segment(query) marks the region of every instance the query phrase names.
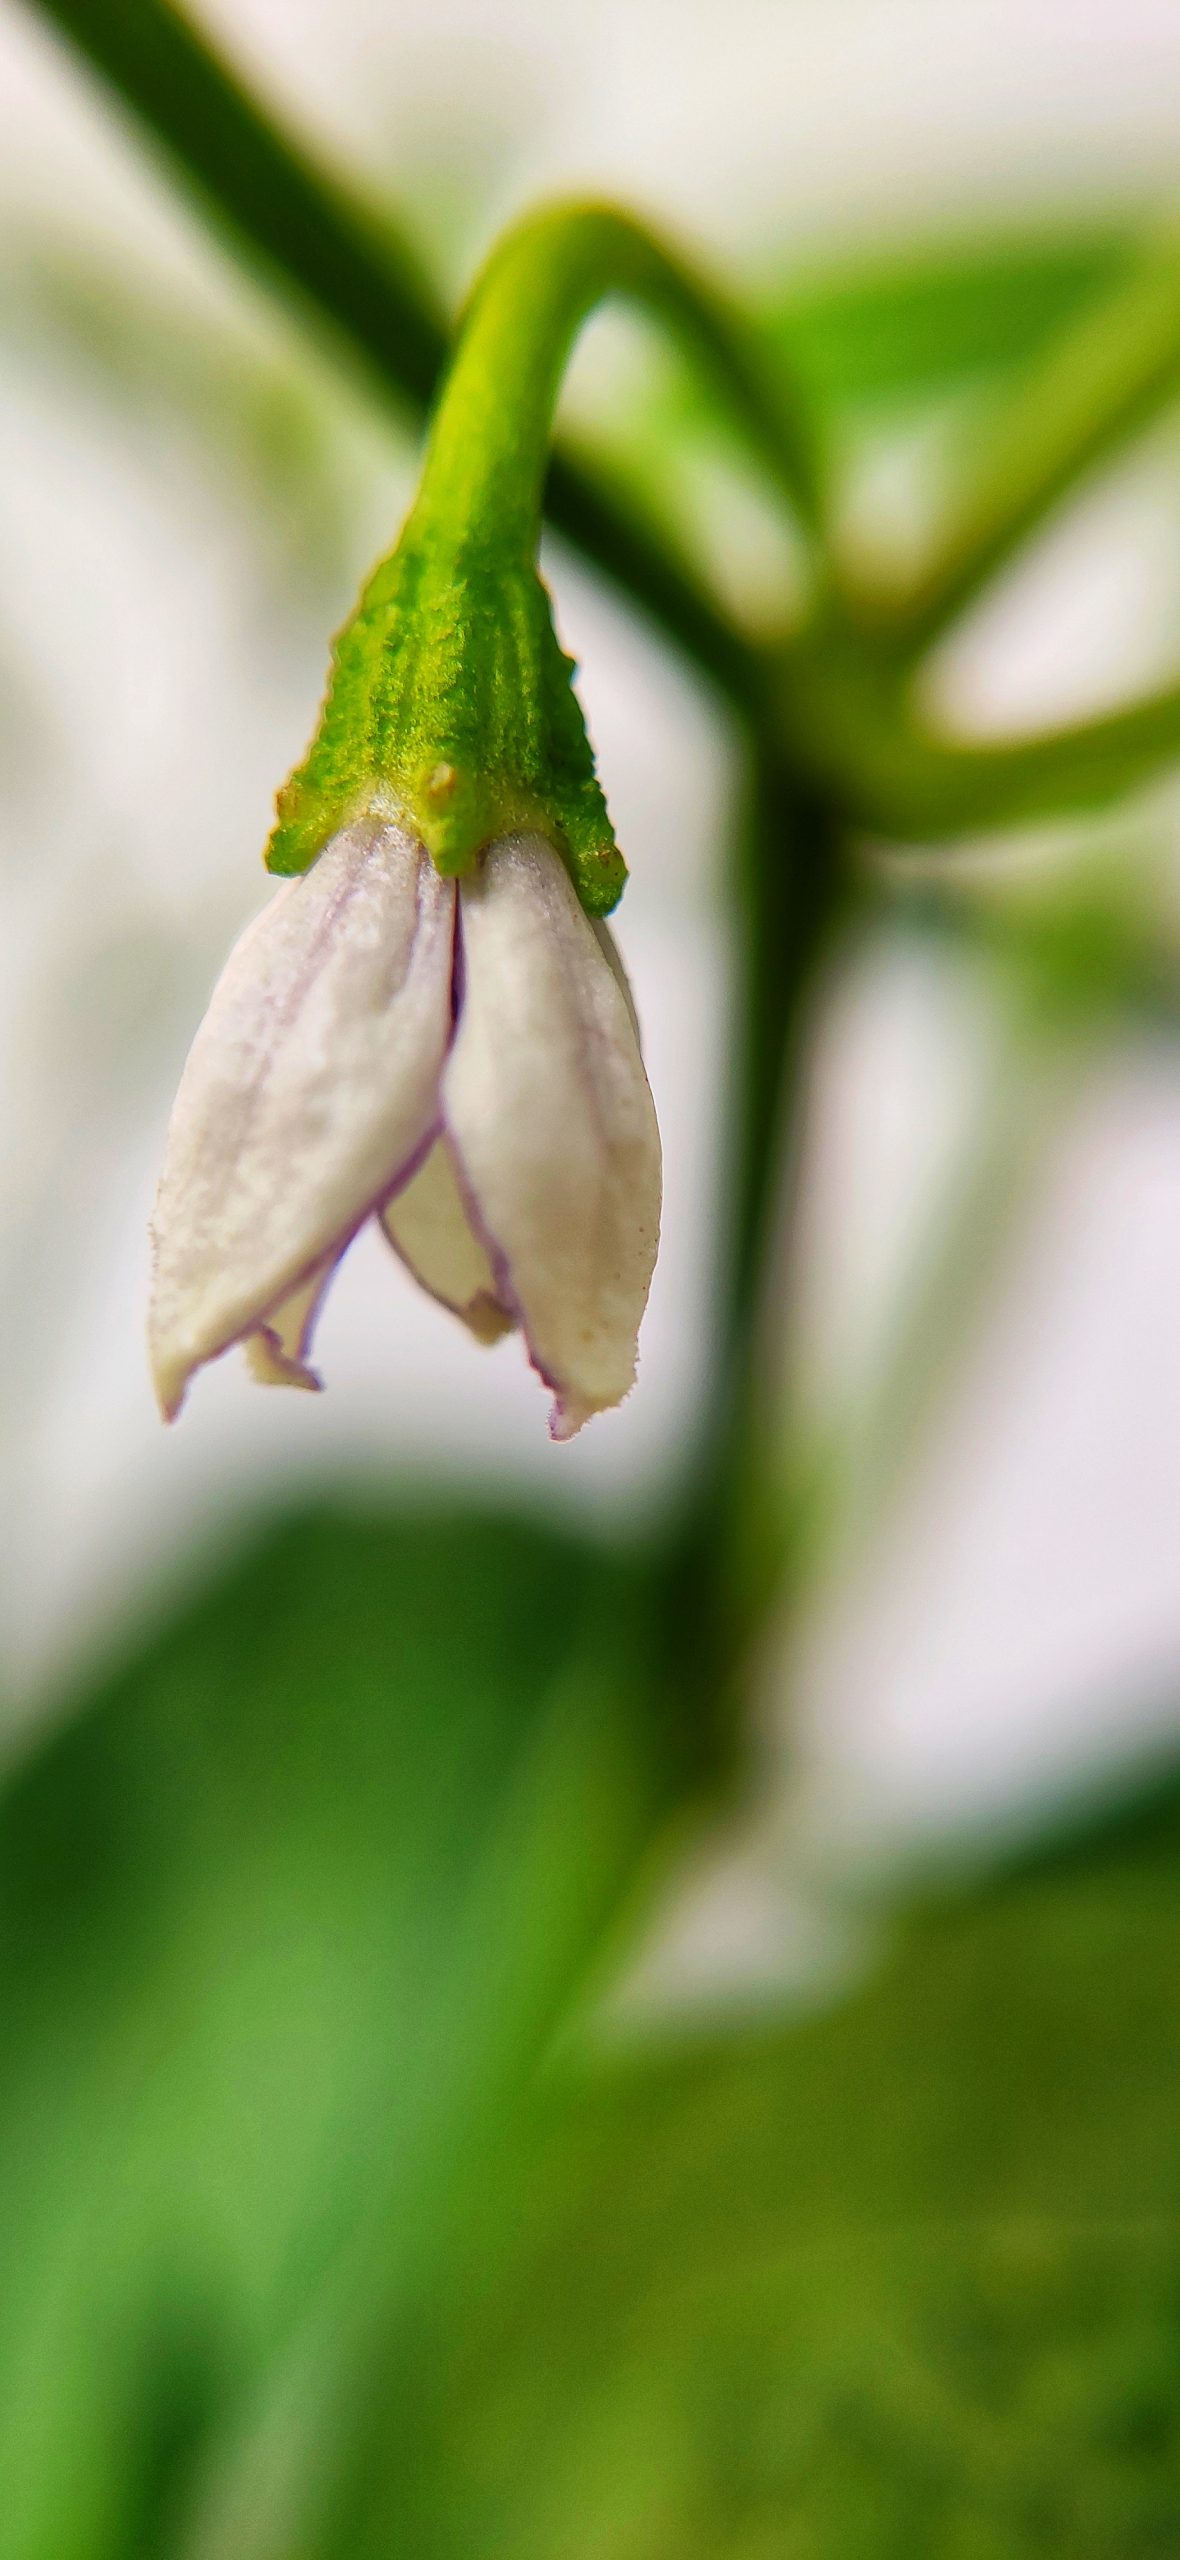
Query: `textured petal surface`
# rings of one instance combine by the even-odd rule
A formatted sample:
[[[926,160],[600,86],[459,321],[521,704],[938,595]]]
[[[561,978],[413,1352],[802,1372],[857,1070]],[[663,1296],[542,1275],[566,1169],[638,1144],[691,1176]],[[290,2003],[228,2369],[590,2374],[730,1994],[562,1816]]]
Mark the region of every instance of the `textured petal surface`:
[[[234,948],[189,1055],[172,1116],[154,1221],[155,1265],[150,1340],[157,1389],[164,1412],[175,1413],[192,1370],[258,1326],[339,1251],[364,1218],[406,1174],[438,1124],[438,1076],[450,1033],[455,897],[417,842],[390,822],[367,818],[337,835],[307,873],[281,890]]]
[[[381,1221],[388,1238],[413,1275],[427,1291],[466,1322],[477,1339],[490,1344],[514,1328],[515,1316],[499,1302],[495,1275],[487,1249],[471,1226],[458,1184],[451,1152],[445,1139],[439,1139],[406,1187],[382,1210]]]
[[[477,874],[463,882],[460,898],[462,1003],[455,1041],[443,1077],[444,1112],[469,1210],[486,1241],[500,1296],[518,1311],[534,1363],[555,1393],[550,1428],[556,1438],[569,1438],[591,1414],[619,1402],[633,1382],[638,1334],[658,1247],[661,1177],[659,1132],[627,995],[553,848],[538,838],[509,838],[492,847]]]

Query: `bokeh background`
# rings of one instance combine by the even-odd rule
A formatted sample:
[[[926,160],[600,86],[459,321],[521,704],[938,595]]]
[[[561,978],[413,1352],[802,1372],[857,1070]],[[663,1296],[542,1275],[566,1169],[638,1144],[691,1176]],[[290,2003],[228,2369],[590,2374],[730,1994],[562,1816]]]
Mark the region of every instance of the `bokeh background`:
[[[0,751],[3,1788],[0,1792],[0,2555],[11,2560],[451,2560],[1162,2560],[1180,2550],[1180,1867],[1180,786],[1166,780],[1106,813],[956,849],[857,846],[862,899],[813,992],[800,1118],[764,1318],[765,1399],[780,1438],[791,1569],[749,1666],[735,1784],[690,1819],[654,1746],[646,1561],[694,1456],[715,1355],[737,968],[727,866],[743,783],[737,737],[709,689],[558,541],[544,555],[631,879],[619,922],[666,1143],[665,1235],[632,1399],[559,1450],[515,1344],[479,1353],[366,1233],[332,1289],[319,1336],[322,1398],[260,1394],[234,1355],[201,1376],[173,1431],[156,1419],[143,1349],[149,1209],[176,1077],[227,946],[260,903],[272,794],[306,742],[334,631],[412,491],[415,438],[227,247],[126,115],[23,0],[0,0]],[[414,0],[202,0],[193,17],[319,156],[407,237],[448,309],[504,221],[545,192],[608,193],[681,234],[735,279],[823,405],[839,465],[841,547],[860,570],[910,560],[1027,360],[1175,221],[1180,183],[1180,13],[1157,0]],[[1180,415],[1165,403],[1151,428],[1086,481],[922,670],[929,716],[959,738],[1008,738],[1121,703],[1180,667]],[[732,613],[760,633],[790,628],[801,564],[760,492],[645,330],[608,313],[585,333],[563,401],[564,432],[697,542]]]

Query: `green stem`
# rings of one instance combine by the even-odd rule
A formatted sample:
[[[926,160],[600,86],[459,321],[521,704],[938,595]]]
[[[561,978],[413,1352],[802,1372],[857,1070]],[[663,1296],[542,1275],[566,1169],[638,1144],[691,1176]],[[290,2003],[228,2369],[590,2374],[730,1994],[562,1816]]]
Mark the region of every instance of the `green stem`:
[[[1180,378],[1180,247],[1170,240],[1144,260],[1138,272],[1066,333],[1027,377],[974,465],[970,486],[943,529],[932,556],[908,587],[848,598],[857,621],[911,657],[929,645],[1016,551],[1026,536],[1085,474],[1129,437],[1174,391]]]
[[[742,1684],[750,1643],[771,1599],[781,1587],[778,1418],[768,1401],[768,1333],[781,1336],[783,1313],[767,1304],[768,1275],[782,1266],[792,1201],[808,1022],[815,981],[845,896],[841,835],[830,808],[815,799],[782,757],[756,747],[737,852],[738,976],[735,1008],[738,1022],[727,1244],[708,1401],[698,1454],[669,1558],[666,1615],[669,1648],[686,1698],[710,1693],[715,1756],[722,1767],[743,1707]]]
[[[138,118],[219,227],[272,279],[278,275],[341,333],[403,403],[419,410],[432,394],[447,354],[447,324],[411,251],[387,220],[376,221],[363,205],[320,170],[266,114],[204,38],[168,0],[39,0],[40,10],[79,50]]]
[[[789,506],[814,520],[817,502],[814,459],[802,414],[782,393],[741,316],[644,227],[607,205],[559,203],[531,214],[504,235],[474,286],[430,439],[417,513],[495,527],[498,541],[517,544],[522,558],[535,556],[549,447],[560,384],[574,341],[592,310],[616,296],[636,302],[672,328],[690,355],[704,366]]]
[[[131,109],[217,222],[251,258],[344,342],[386,398],[420,413],[438,386],[446,354],[446,329],[390,223],[378,224],[282,130],[168,0],[35,0],[35,6],[71,41]],[[568,458],[556,454],[549,467],[545,506],[552,522],[675,642],[747,719],[766,691],[763,657],[722,614],[694,571],[664,545],[641,516]]]
[[[842,831],[830,802],[817,798],[783,757],[756,759],[744,865],[742,1001],[743,1046],[732,1266],[723,1317],[724,1364],[719,1405],[713,1505],[720,1545],[727,1626],[725,1679],[731,1691],[744,1672],[747,1651],[768,1606],[783,1588],[774,1496],[781,1473],[780,1417],[772,1386],[784,1329],[785,1309],[768,1295],[789,1264],[799,1162],[808,1033],[815,983],[846,895]]]
[[[1180,753],[1180,685],[1171,684],[1119,710],[1024,739],[976,746],[946,742],[916,722],[896,671],[871,651],[851,651],[837,631],[810,636],[796,648],[784,677],[781,702],[782,723],[814,785],[859,828],[909,843],[935,842],[1095,809],[1148,782]]]

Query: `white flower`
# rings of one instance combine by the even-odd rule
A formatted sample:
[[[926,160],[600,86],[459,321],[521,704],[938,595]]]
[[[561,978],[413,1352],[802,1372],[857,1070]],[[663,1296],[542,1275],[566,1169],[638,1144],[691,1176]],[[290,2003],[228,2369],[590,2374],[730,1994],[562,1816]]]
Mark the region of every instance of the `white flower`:
[[[660,1142],[627,984],[608,931],[585,917],[559,855],[540,837],[513,836],[494,843],[460,885],[440,877],[420,843],[392,819],[372,816],[341,831],[304,875],[284,886],[234,948],[193,1046],[174,1107],[155,1213],[151,1357],[161,1409],[172,1418],[196,1368],[243,1341],[259,1378],[318,1387],[307,1357],[317,1310],[334,1269],[357,1230],[372,1216],[420,1282],[486,1342],[519,1325],[533,1364],[554,1394],[550,1431],[561,1440],[628,1392],[659,1237]]]

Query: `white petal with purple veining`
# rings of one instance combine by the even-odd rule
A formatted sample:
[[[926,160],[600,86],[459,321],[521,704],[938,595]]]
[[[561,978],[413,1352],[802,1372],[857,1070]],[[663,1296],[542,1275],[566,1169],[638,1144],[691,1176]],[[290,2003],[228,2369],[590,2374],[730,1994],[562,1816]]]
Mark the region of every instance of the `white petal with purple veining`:
[[[381,1212],[381,1223],[393,1247],[421,1285],[440,1302],[462,1318],[479,1341],[491,1344],[513,1328],[516,1317],[499,1302],[495,1275],[486,1247],[472,1229],[459,1188],[447,1140],[439,1139],[410,1181]]]
[[[170,1125],[154,1220],[155,1267],[150,1332],[153,1370],[162,1407],[175,1413],[192,1370],[258,1326],[337,1251],[428,1145],[438,1114],[438,1078],[450,1033],[455,891],[437,875],[420,844],[391,822],[369,817],[340,832],[303,876],[283,887],[234,948],[189,1055]]]
[[[618,1403],[633,1383],[638,1333],[657,1252],[661,1188],[660,1140],[629,1001],[554,849],[538,837],[512,837],[494,845],[460,892],[463,998],[455,1041],[443,1075],[444,1115],[473,1219],[484,1235],[502,1299],[518,1310],[534,1363],[554,1391],[553,1436],[569,1438],[592,1413]]]

